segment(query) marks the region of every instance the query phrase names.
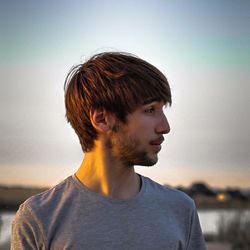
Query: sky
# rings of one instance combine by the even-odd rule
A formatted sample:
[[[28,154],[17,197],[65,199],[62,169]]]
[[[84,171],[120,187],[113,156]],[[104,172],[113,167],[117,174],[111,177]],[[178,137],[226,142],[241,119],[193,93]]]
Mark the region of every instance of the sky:
[[[156,165],[152,167],[136,167],[137,172],[150,177],[162,184],[189,186],[192,182],[202,181],[213,187],[250,187],[250,96],[250,1],[217,0],[205,1],[193,0],[117,1],[113,0],[71,1],[0,1],[0,132],[0,184],[44,186],[53,185],[75,172],[81,163],[83,154],[77,137],[65,118],[64,97],[63,85],[66,76],[72,66],[83,62],[93,54],[105,51],[122,51],[132,53],[146,60],[157,67],[166,75],[171,87],[173,99],[172,107],[164,111],[170,123],[171,131],[166,137]]]

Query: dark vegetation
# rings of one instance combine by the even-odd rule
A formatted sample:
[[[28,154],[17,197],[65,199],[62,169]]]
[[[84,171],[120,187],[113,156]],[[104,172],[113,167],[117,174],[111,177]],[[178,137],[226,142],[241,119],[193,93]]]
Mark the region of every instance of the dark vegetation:
[[[195,202],[198,209],[250,209],[250,190],[243,190],[236,188],[215,189],[211,188],[205,183],[194,183],[188,188],[178,187],[176,188],[184,192],[194,199]]]
[[[231,244],[232,250],[249,250],[250,248],[250,213],[246,214],[241,211],[238,211],[233,218],[229,220],[223,217],[220,218],[219,225],[218,236],[218,241],[224,242],[228,242]]]
[[[210,188],[207,184],[201,182],[199,183],[193,183],[189,188],[179,186],[178,189],[184,192],[194,199],[195,202],[198,209],[215,209],[222,208],[227,209],[250,208],[250,192],[244,192],[241,190],[236,188],[214,189]],[[48,187],[43,188],[14,186],[12,187],[4,186],[0,186],[0,210],[11,210],[13,211],[17,210],[21,203],[31,196],[42,192],[48,189]]]
[[[12,186],[14,187],[3,186],[0,186],[0,210],[7,211],[16,211],[20,205],[22,203],[28,198],[32,196],[33,195],[40,193],[44,191],[49,188],[47,188],[25,187]]]

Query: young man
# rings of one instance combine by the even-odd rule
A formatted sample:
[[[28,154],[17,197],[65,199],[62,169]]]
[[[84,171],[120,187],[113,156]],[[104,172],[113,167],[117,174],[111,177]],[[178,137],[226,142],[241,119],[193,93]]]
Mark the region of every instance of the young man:
[[[32,197],[20,206],[13,224],[12,237],[12,249],[131,249],[204,250],[205,246],[194,202],[182,192],[164,187],[148,178],[135,173],[134,165],[153,166],[157,161],[161,145],[164,140],[163,135],[169,133],[170,129],[167,119],[163,112],[163,106],[171,104],[171,94],[168,82],[164,75],[152,65],[132,55],[123,53],[103,53],[94,56],[85,63],[72,69],[65,82],[65,92],[66,116],[79,138],[84,154],[83,162],[77,172],[53,188],[39,195]]]

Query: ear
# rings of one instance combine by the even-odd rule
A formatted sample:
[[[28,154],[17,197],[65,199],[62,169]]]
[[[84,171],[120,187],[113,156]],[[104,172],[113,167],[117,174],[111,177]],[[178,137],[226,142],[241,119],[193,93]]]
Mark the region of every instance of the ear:
[[[113,115],[102,108],[100,108],[94,109],[94,108],[90,110],[90,119],[93,126],[99,133],[105,133],[109,131],[113,126],[115,120],[114,119],[114,115]]]

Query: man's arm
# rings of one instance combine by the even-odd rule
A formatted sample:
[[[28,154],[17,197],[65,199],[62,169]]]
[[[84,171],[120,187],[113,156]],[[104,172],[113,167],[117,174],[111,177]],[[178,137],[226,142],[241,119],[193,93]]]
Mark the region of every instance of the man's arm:
[[[29,250],[30,249],[34,250],[35,249],[45,249],[45,247],[44,242],[42,238],[43,235],[39,227],[39,224],[32,213],[28,208],[23,205],[21,205],[21,206],[17,212],[14,220],[12,223],[11,247],[12,250],[21,249]]]
[[[189,232],[188,242],[187,246],[187,250],[207,250],[204,238],[202,232],[200,224],[199,219],[195,205],[194,206],[191,216],[191,220]]]

